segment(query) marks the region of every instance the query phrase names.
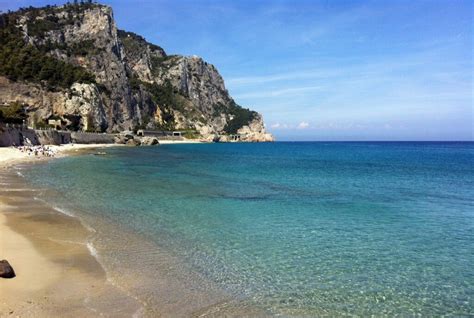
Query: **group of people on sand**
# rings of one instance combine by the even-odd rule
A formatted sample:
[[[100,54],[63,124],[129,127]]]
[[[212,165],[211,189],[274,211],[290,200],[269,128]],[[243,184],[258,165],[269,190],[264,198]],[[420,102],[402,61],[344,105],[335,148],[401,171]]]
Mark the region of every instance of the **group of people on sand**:
[[[57,154],[56,153],[51,147],[45,146],[39,145],[41,146],[19,146],[16,148],[22,152],[29,154],[27,155],[29,156],[33,156],[37,157],[40,156],[49,157],[53,157]]]

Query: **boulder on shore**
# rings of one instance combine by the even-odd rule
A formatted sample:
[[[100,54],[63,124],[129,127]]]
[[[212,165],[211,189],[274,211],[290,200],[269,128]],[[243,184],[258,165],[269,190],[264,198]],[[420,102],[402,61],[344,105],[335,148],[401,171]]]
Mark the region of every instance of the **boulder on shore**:
[[[114,138],[115,143],[118,144],[134,144],[133,139],[134,141],[134,137],[133,133],[127,131],[116,135]]]
[[[118,135],[114,137],[114,140],[116,144],[125,144],[127,143],[127,139],[123,136],[122,135]]]
[[[1,260],[0,263],[0,277],[5,278],[14,278],[16,275],[12,267],[7,260]]]
[[[135,139],[133,138],[128,140],[127,139],[126,145],[135,146],[139,146],[141,145],[141,141],[139,139]]]
[[[146,146],[159,145],[159,140],[155,137],[142,137],[141,140],[141,144],[142,146]]]

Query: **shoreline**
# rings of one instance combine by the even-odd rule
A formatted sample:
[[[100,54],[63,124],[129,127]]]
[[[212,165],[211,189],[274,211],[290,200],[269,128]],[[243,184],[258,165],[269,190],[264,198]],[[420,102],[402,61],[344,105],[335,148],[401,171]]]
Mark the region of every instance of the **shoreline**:
[[[33,164],[71,155],[79,155],[95,149],[120,146],[116,144],[70,144],[58,146],[50,146],[56,153],[55,157],[39,157],[31,156],[12,147],[0,148],[0,182],[3,186],[0,190],[0,259],[8,260],[18,275],[12,279],[0,279],[0,315],[46,317],[68,315],[80,316],[89,315],[108,315],[129,317],[141,312],[144,308],[136,299],[108,281],[105,270],[91,250],[88,239],[92,232],[78,217],[69,215],[60,211],[40,200],[36,200],[31,192],[40,190],[30,188],[13,167],[23,164]]]
[[[73,144],[54,145],[44,145],[51,149],[56,153],[56,157],[41,157],[29,156],[25,153],[20,151],[14,147],[0,147],[0,169],[10,167],[19,164],[36,162],[42,160],[50,160],[56,158],[60,158],[69,155],[72,153],[84,150],[86,151],[98,148],[121,147],[131,147],[124,144],[109,143],[107,144]],[[197,140],[159,140],[160,145],[179,144],[206,144],[209,143]]]
[[[117,317],[153,317],[163,315],[190,316],[205,316],[210,313],[222,310],[224,314],[231,306],[233,296],[214,289],[208,290],[203,287],[194,288],[186,297],[182,294],[188,292],[186,279],[191,277],[169,276],[169,269],[177,265],[176,260],[165,251],[159,251],[169,261],[161,260],[163,269],[157,268],[155,273],[149,273],[141,278],[144,283],[148,275],[159,278],[159,289],[178,297],[169,299],[165,293],[163,299],[154,299],[153,305],[142,295],[138,297],[140,285],[133,281],[133,273],[119,278],[120,267],[110,268],[103,263],[104,246],[96,246],[96,229],[89,226],[91,220],[60,209],[53,204],[35,196],[31,191],[41,192],[50,190],[32,188],[20,172],[14,168],[23,165],[31,165],[72,155],[84,155],[103,148],[127,145],[107,144],[92,144],[76,145],[50,146],[56,153],[55,157],[38,157],[30,156],[12,147],[0,148],[0,182],[3,186],[0,190],[0,259],[8,260],[18,276],[12,279],[0,279],[0,294],[10,295],[0,299],[0,315],[45,317],[58,316],[94,316],[101,315]],[[110,239],[118,228],[107,225],[108,231],[100,234]],[[139,239],[136,243],[137,249],[144,242]],[[187,142],[170,142],[166,144],[182,144]],[[38,276],[39,272],[48,274]],[[258,315],[263,316],[259,310]]]
[[[19,164],[25,164],[32,163],[64,157],[68,155],[74,154],[74,152],[85,151],[99,148],[118,147],[124,146],[126,145],[114,144],[65,144],[61,145],[44,145],[53,150],[57,154],[53,157],[35,156],[30,156],[26,153],[20,151],[14,147],[0,147],[0,169],[7,169]]]

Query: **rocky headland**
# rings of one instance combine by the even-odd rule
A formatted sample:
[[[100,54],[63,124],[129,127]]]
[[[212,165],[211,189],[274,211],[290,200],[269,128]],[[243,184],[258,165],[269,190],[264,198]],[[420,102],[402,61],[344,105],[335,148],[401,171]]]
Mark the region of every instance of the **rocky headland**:
[[[209,141],[246,141],[250,142],[273,141],[273,136],[267,133],[261,114],[238,105],[229,94],[219,73],[213,65],[196,56],[169,55],[159,46],[148,42],[142,37],[134,33],[119,30],[116,25],[111,7],[90,2],[38,8],[26,8],[0,15],[0,121],[26,125],[33,128],[53,128],[76,132],[118,133],[125,131],[149,130],[154,131],[182,131],[186,137]]]

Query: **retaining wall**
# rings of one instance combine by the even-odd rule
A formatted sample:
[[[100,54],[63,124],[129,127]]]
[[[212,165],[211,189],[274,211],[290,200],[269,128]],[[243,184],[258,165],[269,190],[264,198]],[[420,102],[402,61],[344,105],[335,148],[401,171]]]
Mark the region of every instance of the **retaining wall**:
[[[79,144],[96,144],[94,143],[103,144],[108,144],[113,143],[115,142],[114,137],[116,135],[110,134],[91,133],[83,132],[71,132],[71,136],[72,142]]]
[[[0,147],[7,146],[18,146],[30,143],[33,145],[57,145],[71,143],[83,144],[106,143],[114,143],[114,135],[110,134],[80,132],[58,131],[53,129],[41,130],[36,130],[27,128],[21,125],[11,125],[7,124],[0,126]]]

